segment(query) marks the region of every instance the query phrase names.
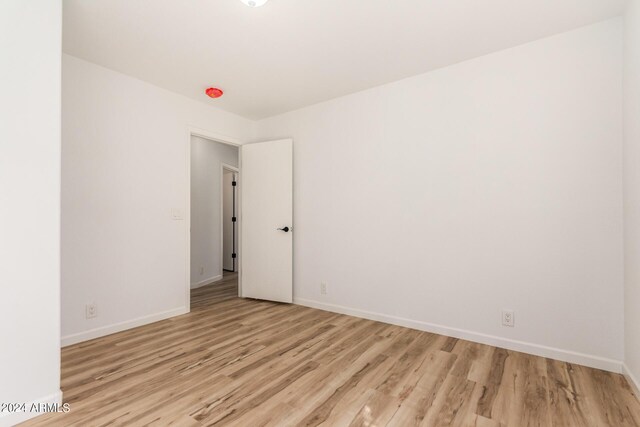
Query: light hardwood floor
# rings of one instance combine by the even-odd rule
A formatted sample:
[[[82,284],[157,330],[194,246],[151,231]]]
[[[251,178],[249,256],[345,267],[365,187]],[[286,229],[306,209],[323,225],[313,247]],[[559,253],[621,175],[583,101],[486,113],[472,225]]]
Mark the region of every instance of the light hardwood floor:
[[[62,349],[62,390],[72,409],[69,414],[49,414],[23,424],[27,426],[209,426],[213,425],[256,426],[328,425],[333,426],[560,426],[640,426],[640,405],[622,376],[602,371],[395,326],[302,307],[237,298],[236,275],[227,275],[222,282],[192,291],[192,313]]]

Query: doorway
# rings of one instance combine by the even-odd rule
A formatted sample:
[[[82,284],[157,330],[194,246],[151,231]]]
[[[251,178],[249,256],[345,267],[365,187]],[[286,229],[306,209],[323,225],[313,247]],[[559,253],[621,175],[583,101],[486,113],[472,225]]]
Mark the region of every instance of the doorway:
[[[231,293],[239,296],[237,272],[239,268],[239,249],[237,244],[239,199],[237,195],[239,172],[239,146],[198,135],[190,134],[190,171],[189,258],[189,307],[194,303],[194,296],[201,296],[200,301],[213,301],[216,295],[224,297]],[[219,292],[224,287],[224,292]]]
[[[233,279],[235,297],[249,298],[289,303],[293,302],[293,276],[292,265],[293,243],[293,141],[289,139],[276,140],[244,144],[227,138],[190,128],[187,149],[188,169],[190,178],[188,186],[189,197],[186,233],[187,255],[186,307],[189,312],[192,306],[192,294],[203,296],[196,304],[199,308],[216,293],[201,292],[200,288],[227,283]],[[235,182],[235,216],[235,227],[231,227],[231,258],[234,262],[225,264],[224,228],[223,184],[225,169],[236,173],[231,182]],[[211,195],[211,171],[216,171],[218,179],[216,201],[218,236],[216,240],[218,251],[213,258],[209,230],[201,226],[203,222],[212,222],[213,212],[202,208],[202,201]],[[232,148],[238,160],[224,161],[218,167],[203,154],[203,146],[209,149],[214,146]],[[207,269],[205,263],[217,259],[219,274],[212,273],[213,269]],[[209,242],[208,251],[201,250],[208,247],[201,242]],[[230,270],[225,278],[224,269]]]

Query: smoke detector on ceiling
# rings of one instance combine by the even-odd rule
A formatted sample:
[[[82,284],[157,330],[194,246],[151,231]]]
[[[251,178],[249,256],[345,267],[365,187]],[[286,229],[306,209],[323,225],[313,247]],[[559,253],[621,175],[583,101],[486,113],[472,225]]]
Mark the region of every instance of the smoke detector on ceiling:
[[[213,87],[210,87],[205,90],[206,95],[210,97],[211,98],[218,98],[222,96],[224,92],[221,89]]]

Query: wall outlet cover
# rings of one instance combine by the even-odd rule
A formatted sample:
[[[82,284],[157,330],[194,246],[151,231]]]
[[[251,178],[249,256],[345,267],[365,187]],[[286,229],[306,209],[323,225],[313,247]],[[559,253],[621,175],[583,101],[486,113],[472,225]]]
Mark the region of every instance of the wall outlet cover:
[[[86,305],[85,314],[86,314],[86,318],[89,319],[97,317],[97,308],[95,303],[91,303]]]
[[[502,312],[502,325],[508,327],[514,327],[515,324],[514,311],[509,309],[503,309]]]

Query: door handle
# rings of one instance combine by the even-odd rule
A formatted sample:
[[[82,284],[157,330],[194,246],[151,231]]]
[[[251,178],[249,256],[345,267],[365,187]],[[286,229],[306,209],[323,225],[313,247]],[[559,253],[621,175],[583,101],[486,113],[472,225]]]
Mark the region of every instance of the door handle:
[[[285,233],[290,231],[290,228],[286,226],[282,228],[278,228],[277,230],[282,231],[286,232]]]

